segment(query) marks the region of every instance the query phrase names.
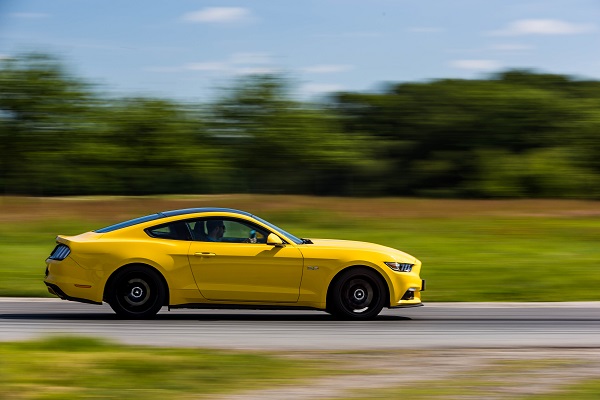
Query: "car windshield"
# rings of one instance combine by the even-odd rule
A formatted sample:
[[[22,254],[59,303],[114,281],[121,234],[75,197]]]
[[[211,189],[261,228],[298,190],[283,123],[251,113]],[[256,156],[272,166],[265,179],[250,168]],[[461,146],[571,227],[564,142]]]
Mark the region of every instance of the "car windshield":
[[[302,244],[305,242],[301,239],[300,239],[284,230],[261,218],[254,215],[253,217],[260,222],[266,225],[280,234],[291,240],[296,244]]]
[[[105,233],[110,232],[127,227],[158,219],[165,217],[161,214],[157,213],[141,217],[126,221],[113,225],[103,228],[95,230],[94,232],[99,233]]]

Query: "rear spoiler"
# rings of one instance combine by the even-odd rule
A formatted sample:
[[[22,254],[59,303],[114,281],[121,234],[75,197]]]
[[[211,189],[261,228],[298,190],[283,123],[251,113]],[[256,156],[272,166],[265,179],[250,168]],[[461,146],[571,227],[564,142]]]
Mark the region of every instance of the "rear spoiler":
[[[64,244],[70,247],[70,245],[72,242],[72,241],[70,236],[66,236],[58,235],[56,238],[56,243],[63,244]]]

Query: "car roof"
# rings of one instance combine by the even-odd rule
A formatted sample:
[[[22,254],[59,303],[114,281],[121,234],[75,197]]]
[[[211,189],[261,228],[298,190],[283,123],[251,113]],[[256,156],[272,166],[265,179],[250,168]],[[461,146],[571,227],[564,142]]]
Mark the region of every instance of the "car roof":
[[[190,214],[219,212],[236,214],[253,217],[253,215],[247,212],[239,210],[227,208],[203,207],[205,208],[193,208],[173,210],[161,212],[145,216],[122,222],[93,231],[99,233],[106,233],[140,224],[143,223],[153,221],[159,221],[160,219]]]
[[[232,213],[239,214],[247,216],[252,216],[252,214],[244,211],[234,209],[226,208],[206,207],[201,208],[191,208],[174,210],[157,213],[165,217],[169,217],[197,213],[220,212]]]

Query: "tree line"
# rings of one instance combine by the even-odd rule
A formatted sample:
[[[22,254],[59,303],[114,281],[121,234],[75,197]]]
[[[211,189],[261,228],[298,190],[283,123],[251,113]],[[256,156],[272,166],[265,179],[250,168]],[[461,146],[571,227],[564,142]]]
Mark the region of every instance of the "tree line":
[[[540,197],[555,198],[600,198],[600,81],[522,70],[508,70],[477,80],[444,79],[425,82],[391,83],[377,93],[346,92],[333,94],[320,102],[302,102],[291,97],[291,83],[281,76],[266,75],[243,77],[219,94],[218,99],[197,105],[150,97],[116,98],[101,93],[92,85],[69,73],[61,61],[49,55],[29,54],[2,60],[0,67],[0,188],[4,194],[43,196],[107,194],[139,195],[154,194],[263,193],[357,196],[408,196],[498,198]]]

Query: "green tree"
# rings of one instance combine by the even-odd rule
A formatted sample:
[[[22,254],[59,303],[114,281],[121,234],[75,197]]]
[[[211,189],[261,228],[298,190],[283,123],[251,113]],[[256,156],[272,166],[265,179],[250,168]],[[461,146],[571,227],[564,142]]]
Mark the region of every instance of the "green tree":
[[[599,142],[598,133],[589,115],[600,96],[594,90],[582,91],[582,83],[565,77],[553,75],[539,75],[516,71],[502,74],[488,80],[445,80],[416,84],[410,83],[390,86],[386,92],[379,94],[342,93],[334,100],[345,131],[366,133],[379,143],[386,143],[388,146],[378,146],[378,159],[384,159],[389,166],[388,171],[396,180],[379,177],[389,185],[387,191],[397,194],[494,197],[499,196],[544,196],[559,197],[581,195],[586,184],[594,174],[590,169],[593,144]],[[577,157],[589,153],[587,164]],[[586,99],[582,103],[581,94],[585,93]],[[564,190],[550,190],[560,187]]]
[[[225,156],[215,149],[201,122],[182,106],[165,100],[144,98],[134,98],[115,101],[105,110],[103,119],[107,124],[103,136],[102,134],[104,150],[95,161],[95,166],[110,165],[107,178],[104,186],[117,193],[140,194],[171,193],[209,193],[220,191],[224,174],[219,161]]]
[[[30,54],[3,60],[0,66],[0,155],[1,159],[0,184],[5,193],[33,194],[40,195],[52,193],[53,187],[62,183],[57,175],[64,166],[62,154],[70,149],[74,137],[91,100],[88,85],[70,76],[56,59],[46,55]]]
[[[281,77],[265,75],[243,78],[219,101],[213,106],[213,136],[219,139],[221,144],[229,149],[233,168],[238,176],[237,182],[239,191],[278,193],[348,194],[360,192],[360,186],[355,183],[367,174],[371,167],[369,148],[360,136],[343,134],[336,119],[316,108],[290,100],[286,83]]]
[[[504,71],[480,80],[440,80],[428,82],[391,84],[382,93],[338,93],[327,102],[314,104],[292,100],[289,81],[283,76],[263,75],[240,78],[215,103],[186,105],[155,98],[109,98],[93,92],[90,85],[70,75],[55,57],[31,53],[3,60],[0,65],[0,187],[4,193],[36,195],[257,192],[268,193],[299,193],[323,195],[399,195],[481,197],[553,197],[600,198],[600,82],[525,70]]]

